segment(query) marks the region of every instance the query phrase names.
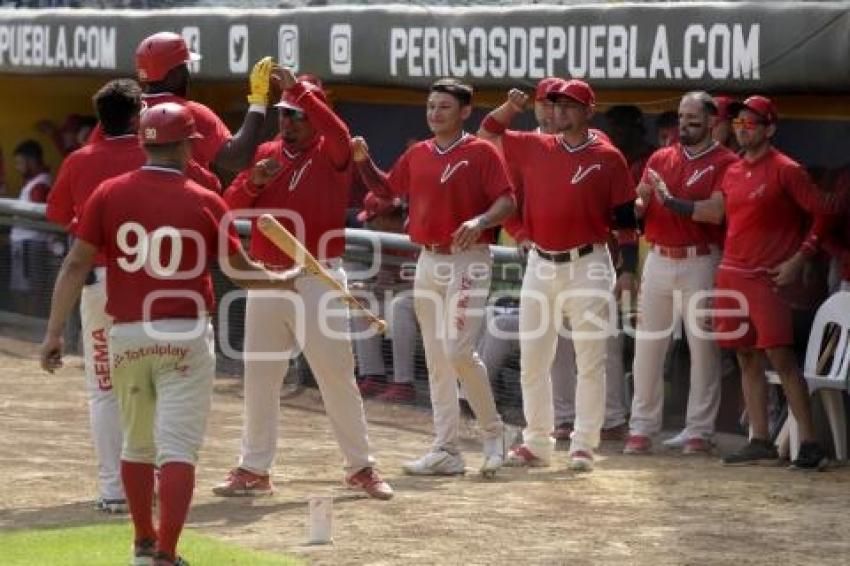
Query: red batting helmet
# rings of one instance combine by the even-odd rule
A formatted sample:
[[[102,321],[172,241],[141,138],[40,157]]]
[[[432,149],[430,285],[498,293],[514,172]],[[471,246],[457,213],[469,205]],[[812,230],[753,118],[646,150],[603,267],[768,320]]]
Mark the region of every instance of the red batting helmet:
[[[157,82],[163,80],[170,70],[180,65],[190,62],[200,60],[201,55],[189,51],[185,41],[180,35],[170,32],[160,32],[143,39],[136,51],[136,66],[139,79],[143,82]]]
[[[153,145],[166,144],[194,138],[204,137],[196,131],[195,122],[190,110],[185,106],[171,102],[149,107],[141,113],[139,128],[139,135],[141,143],[145,145]]]

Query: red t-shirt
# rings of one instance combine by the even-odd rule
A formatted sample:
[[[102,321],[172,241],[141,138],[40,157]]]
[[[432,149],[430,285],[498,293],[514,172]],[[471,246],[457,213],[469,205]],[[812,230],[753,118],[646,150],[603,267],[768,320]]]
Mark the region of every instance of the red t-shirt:
[[[624,158],[618,150],[591,133],[587,142],[575,148],[569,147],[561,136],[509,131],[501,138],[506,160],[520,173],[522,180],[522,217],[521,224],[516,217],[504,225],[517,240],[529,239],[544,250],[557,251],[570,249],[581,245],[605,242],[611,229],[613,208],[636,199],[635,183]]]
[[[426,245],[449,245],[452,241],[452,235],[462,223],[486,212],[499,197],[512,194],[512,186],[503,160],[493,145],[465,132],[460,139],[447,149],[440,149],[432,139],[416,143],[401,156],[390,171],[387,181],[393,193],[400,196],[408,196],[409,202],[408,234],[413,242]],[[495,231],[491,228],[482,234],[480,243],[493,243]]]
[[[690,156],[681,145],[677,144],[659,149],[648,160],[646,167],[655,170],[661,177],[674,197],[692,201],[707,200],[714,192],[719,191],[724,174],[728,167],[738,159],[734,153],[720,144],[715,143],[699,154]],[[700,244],[723,245],[724,227],[692,220],[676,213],[663,206],[653,196],[647,205],[644,218],[645,234],[648,241],[664,246],[688,246]],[[648,173],[644,170],[642,182],[649,183]]]
[[[201,167],[209,169],[223,145],[232,138],[231,132],[219,117],[208,107],[200,103],[186,99],[170,93],[142,94],[143,104],[147,107],[152,107],[162,103],[171,102],[188,107],[194,119],[197,131],[203,135],[203,139],[192,139],[193,148],[192,157]],[[89,137],[88,143],[94,143],[106,139],[99,122]]]
[[[742,158],[728,167],[721,186],[724,194],[727,224],[725,247],[721,268],[747,272],[758,275],[784,261],[799,250],[811,220],[810,213],[827,213],[835,211],[822,205],[819,199],[820,192],[803,167],[790,158],[774,148],[770,149],[754,163]]]
[[[348,127],[322,101],[299,85],[289,90],[300,96],[299,103],[306,111],[317,135],[309,147],[298,150],[285,146],[280,137],[257,148],[253,164],[265,158],[273,158],[282,165],[281,173],[264,187],[256,187],[250,180],[251,167],[241,172],[225,192],[224,198],[231,210],[256,209],[268,211],[319,259],[339,258],[345,251],[344,229],[352,175]],[[286,268],[292,265],[292,260],[258,231],[255,214],[252,221],[250,253],[253,258],[270,266]]]
[[[223,240],[219,238],[219,223],[228,209],[221,197],[190,180],[179,171],[149,167],[143,168],[103,182],[85,204],[76,233],[77,237],[101,249],[107,259],[107,312],[119,323],[172,318],[195,318],[204,313],[212,312],[214,305],[212,281],[208,270],[209,258],[237,253],[241,244],[231,224]],[[162,293],[158,299],[153,293]]]

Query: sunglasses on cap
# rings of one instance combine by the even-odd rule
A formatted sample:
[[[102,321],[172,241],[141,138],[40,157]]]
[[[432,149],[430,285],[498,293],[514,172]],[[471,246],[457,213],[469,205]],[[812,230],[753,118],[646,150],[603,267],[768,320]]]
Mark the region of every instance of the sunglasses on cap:
[[[732,127],[738,129],[753,130],[759,127],[767,124],[767,122],[763,120],[755,120],[744,118],[734,118],[732,121]]]
[[[294,121],[299,121],[304,120],[306,116],[304,112],[290,108],[280,108],[280,112],[281,116],[286,117]]]

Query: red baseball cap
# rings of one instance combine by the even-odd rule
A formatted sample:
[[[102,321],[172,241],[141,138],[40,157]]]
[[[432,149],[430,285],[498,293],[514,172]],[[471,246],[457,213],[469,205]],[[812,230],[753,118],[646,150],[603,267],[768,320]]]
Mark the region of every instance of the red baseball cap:
[[[729,105],[729,111],[732,116],[736,116],[740,111],[745,109],[759,115],[768,123],[776,123],[778,119],[778,114],[776,106],[769,98],[759,95],[753,95],[744,100],[744,102],[734,102]]]
[[[314,93],[324,104],[329,105],[328,97],[321,86],[321,81],[313,75],[303,75],[299,77],[299,83],[303,86],[305,90]],[[300,112],[304,112],[303,108],[296,102],[298,97],[289,90],[285,90],[282,95],[280,101],[274,107],[291,109]]]
[[[723,120],[731,119],[733,116],[730,111],[730,106],[735,102],[736,102],[734,98],[726,95],[717,95],[712,97],[715,103],[717,110],[717,118]]]
[[[190,52],[183,37],[173,32],[160,32],[144,38],[137,48],[135,56],[137,73],[140,81],[145,82],[157,82],[163,80],[170,70],[182,64],[200,60],[201,56],[195,52]]]
[[[548,77],[539,81],[536,87],[535,94],[535,101],[540,101],[547,100],[548,93],[555,88],[563,85],[566,81],[557,77]]]
[[[400,203],[399,199],[385,199],[379,197],[370,191],[366,195],[364,199],[364,208],[357,215],[357,220],[361,222],[369,221],[378,216],[391,212],[400,207]]]
[[[595,104],[595,95],[589,84],[584,81],[577,79],[572,79],[567,81],[563,81],[559,84],[556,84],[548,91],[547,96],[549,99],[553,99],[564,96],[574,100],[585,106],[591,106]]]
[[[141,113],[138,134],[143,145],[155,145],[171,143],[187,139],[204,138],[201,134],[197,132],[194,119],[188,107],[172,102],[166,102],[146,109]]]

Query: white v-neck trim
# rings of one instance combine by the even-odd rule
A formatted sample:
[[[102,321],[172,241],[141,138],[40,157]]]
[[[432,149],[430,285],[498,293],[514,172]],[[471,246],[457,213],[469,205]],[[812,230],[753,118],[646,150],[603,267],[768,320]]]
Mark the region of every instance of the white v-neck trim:
[[[571,153],[575,153],[579,152],[583,150],[596,141],[598,138],[596,134],[592,132],[590,132],[587,140],[578,146],[574,147],[570,146],[566,141],[562,135],[558,137],[560,143],[565,150]]]
[[[435,152],[439,155],[445,155],[449,153],[458,146],[471,135],[467,132],[462,130],[461,136],[454,142],[444,149],[440,148],[435,139],[431,141]]]
[[[143,170],[154,171],[174,174],[184,176],[184,172],[180,170],[167,167],[149,165],[145,165],[140,168]]]
[[[713,151],[720,145],[718,141],[714,141],[709,147],[702,151],[696,154],[692,155],[687,151],[684,145],[681,145],[681,151],[689,161],[693,161],[701,158]]]

